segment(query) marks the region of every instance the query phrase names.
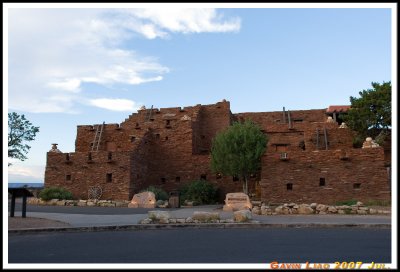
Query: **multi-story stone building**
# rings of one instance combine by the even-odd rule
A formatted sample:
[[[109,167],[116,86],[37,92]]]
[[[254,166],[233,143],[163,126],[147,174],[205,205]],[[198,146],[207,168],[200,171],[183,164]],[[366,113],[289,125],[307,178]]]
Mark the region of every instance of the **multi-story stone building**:
[[[347,111],[348,106],[337,106],[326,109],[293,111],[246,113],[231,114],[230,103],[224,100],[215,104],[180,108],[142,109],[132,115],[120,124],[106,124],[78,126],[74,153],[61,153],[54,147],[47,155],[47,163],[45,175],[45,187],[60,186],[71,191],[76,198],[87,199],[89,190],[95,186],[102,188],[102,199],[130,200],[134,194],[151,185],[161,187],[167,191],[177,190],[184,184],[194,180],[205,179],[215,184],[218,188],[221,201],[228,192],[242,191],[242,183],[235,177],[212,173],[210,167],[210,152],[213,137],[221,130],[228,127],[232,122],[250,119],[259,125],[269,139],[267,149],[262,158],[262,169],[252,175],[249,186],[251,195],[268,203],[295,202],[309,202],[330,203],[341,200],[357,199],[362,201],[390,199],[390,154],[390,148],[377,147],[373,148],[353,148],[353,132],[344,125],[340,119],[338,113]]]

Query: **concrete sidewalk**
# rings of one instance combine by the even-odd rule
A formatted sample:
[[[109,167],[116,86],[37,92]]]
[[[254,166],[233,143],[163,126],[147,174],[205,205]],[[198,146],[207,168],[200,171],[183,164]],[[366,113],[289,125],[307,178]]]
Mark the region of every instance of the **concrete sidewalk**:
[[[42,212],[29,212],[26,216],[60,221],[70,224],[72,228],[44,228],[36,229],[36,231],[78,230],[95,230],[118,229],[142,229],[184,227],[283,227],[366,227],[391,228],[391,216],[385,215],[268,215],[253,215],[253,223],[234,223],[192,224],[160,224],[138,225],[142,219],[147,218],[147,212],[143,211],[143,213],[137,214],[117,214],[113,215],[85,214],[54,213]],[[172,218],[184,218],[191,217],[195,211],[219,212],[221,219],[226,219],[233,218],[233,212],[228,212],[222,211],[222,206],[218,205],[212,205],[208,206],[200,206],[188,208],[182,208],[169,211]],[[9,233],[29,231],[35,231],[34,229],[21,229],[17,230],[9,230]],[[14,216],[21,216],[20,212],[16,211]]]

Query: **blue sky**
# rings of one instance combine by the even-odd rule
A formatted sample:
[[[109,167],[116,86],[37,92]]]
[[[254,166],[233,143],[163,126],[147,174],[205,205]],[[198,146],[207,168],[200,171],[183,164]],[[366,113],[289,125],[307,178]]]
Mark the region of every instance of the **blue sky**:
[[[212,104],[225,99],[231,102],[232,113],[243,112],[278,111],[284,106],[290,110],[326,108],[330,105],[349,104],[349,96],[358,96],[358,92],[371,87],[371,82],[392,81],[392,47],[391,8],[261,8],[183,9],[175,8],[113,9],[82,9],[8,8],[8,99],[6,109],[22,114],[40,129],[25,162],[14,161],[8,169],[9,182],[24,182],[43,181],[46,153],[51,147],[51,143],[58,143],[60,151],[73,153],[77,125],[121,122],[143,105],[155,108]]]

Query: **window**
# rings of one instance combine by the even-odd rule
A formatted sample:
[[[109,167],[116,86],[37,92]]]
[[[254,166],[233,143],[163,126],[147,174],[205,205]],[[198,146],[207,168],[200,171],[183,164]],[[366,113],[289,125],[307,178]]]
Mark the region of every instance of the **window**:
[[[131,142],[133,142],[137,139],[136,138],[135,136],[131,136]]]
[[[90,151],[88,154],[88,160],[91,161],[92,159],[92,154]]]
[[[112,153],[110,151],[108,154],[108,160],[112,160]]]
[[[205,135],[201,135],[201,139],[205,139]]]
[[[166,183],[166,178],[161,178],[161,183],[164,184]]]
[[[360,189],[361,185],[360,183],[354,183],[353,185],[353,189]]]
[[[303,119],[294,119],[293,122],[298,123],[304,122],[303,121]]]
[[[235,176],[232,177],[233,181],[239,181],[239,177]]]
[[[206,174],[201,174],[200,179],[202,180],[206,180]]]
[[[66,176],[66,181],[71,181],[71,175],[69,174],[67,175]]]
[[[110,183],[111,181],[112,183],[112,173],[107,173],[106,176],[106,182]]]
[[[156,133],[158,134],[155,135],[156,139],[160,139],[160,134]]]
[[[216,175],[216,179],[221,179],[222,178],[222,174],[221,173],[217,173]]]
[[[286,184],[287,190],[288,191],[294,190],[293,189],[293,184],[292,183],[288,183]]]
[[[320,186],[325,186],[325,178],[320,178],[319,185]]]
[[[171,126],[170,121],[171,120],[166,120],[166,127],[169,128]]]
[[[166,142],[168,140],[168,136],[166,136],[165,138]]]
[[[179,176],[175,178],[176,183],[177,182],[180,182],[180,177]]]

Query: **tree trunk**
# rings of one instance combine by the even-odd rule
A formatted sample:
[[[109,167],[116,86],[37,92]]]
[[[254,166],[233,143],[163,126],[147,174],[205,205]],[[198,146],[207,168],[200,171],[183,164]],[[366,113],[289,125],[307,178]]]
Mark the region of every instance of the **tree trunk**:
[[[245,175],[243,178],[243,191],[247,196],[248,194],[248,183],[247,178]]]

